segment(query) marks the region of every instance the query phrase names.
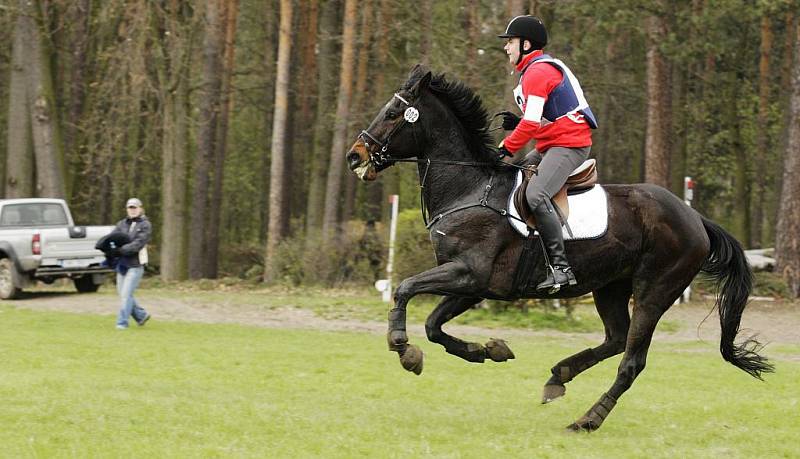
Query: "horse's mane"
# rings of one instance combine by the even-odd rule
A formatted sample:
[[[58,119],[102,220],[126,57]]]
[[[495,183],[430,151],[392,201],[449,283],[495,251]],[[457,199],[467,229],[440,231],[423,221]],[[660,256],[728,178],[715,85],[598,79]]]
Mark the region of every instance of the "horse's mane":
[[[478,160],[485,160],[493,157],[495,153],[494,141],[488,131],[488,114],[482,103],[481,98],[470,88],[458,80],[448,80],[443,73],[433,75],[428,89],[450,108],[461,124],[467,137],[467,143],[473,155]],[[412,73],[409,79],[403,87],[410,90],[425,74],[424,69],[418,66]]]

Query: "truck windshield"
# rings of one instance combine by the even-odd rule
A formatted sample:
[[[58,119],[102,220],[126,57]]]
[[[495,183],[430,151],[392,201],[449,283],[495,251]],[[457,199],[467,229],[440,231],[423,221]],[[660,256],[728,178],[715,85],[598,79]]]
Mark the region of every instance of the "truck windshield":
[[[62,205],[57,203],[31,203],[27,204],[11,204],[3,206],[0,218],[0,227],[19,227],[42,226],[64,226],[68,225],[68,220]]]

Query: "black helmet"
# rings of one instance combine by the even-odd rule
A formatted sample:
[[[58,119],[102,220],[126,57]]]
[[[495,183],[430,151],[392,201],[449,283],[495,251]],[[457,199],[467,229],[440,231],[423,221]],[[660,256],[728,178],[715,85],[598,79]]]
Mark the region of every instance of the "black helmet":
[[[504,33],[499,35],[500,38],[517,38],[526,39],[532,43],[531,49],[523,50],[521,40],[520,47],[521,55],[528,54],[535,50],[542,49],[547,43],[547,32],[545,27],[541,20],[533,16],[526,15],[513,18],[508,24]]]

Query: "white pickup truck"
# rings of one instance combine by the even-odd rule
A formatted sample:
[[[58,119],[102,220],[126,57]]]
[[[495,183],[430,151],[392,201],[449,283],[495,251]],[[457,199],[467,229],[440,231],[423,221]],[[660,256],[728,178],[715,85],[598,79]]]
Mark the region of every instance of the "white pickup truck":
[[[71,277],[78,292],[95,292],[113,270],[101,265],[105,258],[102,252],[94,248],[97,241],[113,230],[114,226],[75,226],[66,201],[59,199],[32,198],[0,200],[0,299],[12,299],[18,297],[23,288],[29,287],[40,281],[48,284],[59,278]]]

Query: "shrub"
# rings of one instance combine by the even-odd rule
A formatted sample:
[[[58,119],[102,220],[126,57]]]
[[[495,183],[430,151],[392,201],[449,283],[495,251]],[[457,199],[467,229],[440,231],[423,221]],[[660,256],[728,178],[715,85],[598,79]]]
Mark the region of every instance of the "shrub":
[[[394,283],[395,287],[404,279],[436,266],[435,259],[429,233],[422,222],[419,209],[406,209],[399,213],[398,220],[395,252]]]

